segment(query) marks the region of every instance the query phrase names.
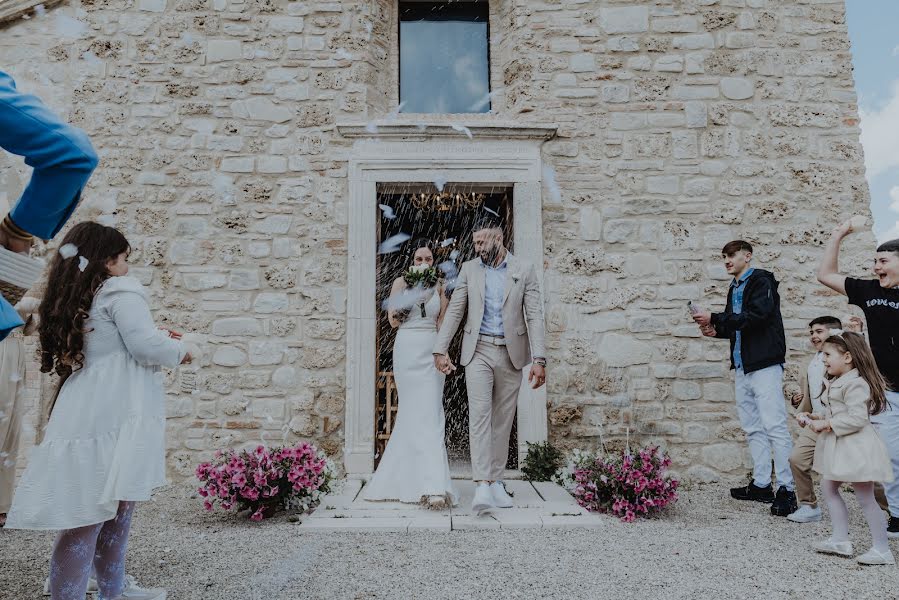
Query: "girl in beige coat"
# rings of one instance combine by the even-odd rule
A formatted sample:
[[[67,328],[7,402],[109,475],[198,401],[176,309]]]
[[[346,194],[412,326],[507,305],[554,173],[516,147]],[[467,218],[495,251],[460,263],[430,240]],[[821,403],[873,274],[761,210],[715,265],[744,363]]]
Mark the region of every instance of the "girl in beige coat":
[[[893,565],[895,561],[888,545],[885,518],[874,498],[874,482],[893,480],[892,469],[886,449],[870,421],[870,415],[882,412],[886,406],[885,383],[877,368],[870,349],[862,336],[855,333],[833,331],[824,344],[823,351],[826,371],[825,386],[826,392],[822,397],[826,415],[803,413],[797,416],[800,423],[819,433],[815,451],[813,469],[822,475],[822,490],[829,508],[833,532],[831,538],[813,545],[818,552],[852,557],[853,549],[848,536],[848,511],[839,490],[842,483],[851,482],[868,523],[873,540],[873,548],[856,559],[862,565]]]

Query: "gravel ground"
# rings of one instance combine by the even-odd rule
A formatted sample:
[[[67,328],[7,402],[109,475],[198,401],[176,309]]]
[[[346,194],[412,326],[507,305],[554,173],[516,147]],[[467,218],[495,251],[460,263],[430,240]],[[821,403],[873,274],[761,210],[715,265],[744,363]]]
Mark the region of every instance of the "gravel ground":
[[[808,546],[829,533],[827,522],[799,525],[769,515],[767,506],[730,501],[725,484],[684,490],[678,503],[663,518],[627,525],[610,518],[603,530],[526,530],[389,533],[303,533],[284,516],[257,525],[228,513],[206,513],[185,487],[168,487],[153,502],[140,505],[134,518],[127,570],[145,584],[168,588],[170,600],[240,600],[425,598],[429,600],[458,598],[673,599],[736,598],[897,598],[899,571],[896,567],[860,567],[855,561],[817,555]],[[0,598],[22,600],[39,599],[54,534],[0,530]],[[859,552],[870,545],[867,530],[855,500],[851,498],[852,538]],[[892,548],[899,555],[899,541]]]

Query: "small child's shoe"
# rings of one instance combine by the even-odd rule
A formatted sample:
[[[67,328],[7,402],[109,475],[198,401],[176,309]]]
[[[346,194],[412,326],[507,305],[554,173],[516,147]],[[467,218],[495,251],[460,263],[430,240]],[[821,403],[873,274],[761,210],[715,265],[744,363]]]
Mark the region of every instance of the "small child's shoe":
[[[813,548],[819,553],[836,555],[846,557],[851,557],[853,554],[853,547],[850,541],[836,542],[829,538],[829,539],[813,544]]]
[[[857,557],[857,563],[864,565],[896,565],[894,557],[890,551],[883,552],[873,548],[872,548],[865,553]]]

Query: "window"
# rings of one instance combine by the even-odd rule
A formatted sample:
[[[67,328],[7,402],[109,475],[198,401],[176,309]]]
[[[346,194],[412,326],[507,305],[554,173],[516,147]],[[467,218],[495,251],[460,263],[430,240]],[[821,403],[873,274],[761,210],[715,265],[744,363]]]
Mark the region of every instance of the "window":
[[[414,113],[481,113],[490,112],[488,2],[484,0],[463,2],[422,2],[408,1],[399,3],[400,89],[401,112]]]

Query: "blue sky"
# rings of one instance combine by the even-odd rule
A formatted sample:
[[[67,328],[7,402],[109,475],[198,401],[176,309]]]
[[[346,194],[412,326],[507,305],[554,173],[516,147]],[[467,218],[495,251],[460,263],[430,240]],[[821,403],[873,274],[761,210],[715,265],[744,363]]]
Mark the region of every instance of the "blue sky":
[[[871,193],[871,206],[875,222],[874,230],[880,240],[899,237],[899,27],[899,0],[846,0],[847,19],[852,48],[855,82],[859,98],[863,145],[865,152],[866,171]]]

